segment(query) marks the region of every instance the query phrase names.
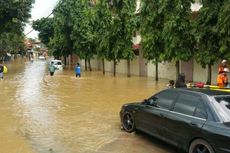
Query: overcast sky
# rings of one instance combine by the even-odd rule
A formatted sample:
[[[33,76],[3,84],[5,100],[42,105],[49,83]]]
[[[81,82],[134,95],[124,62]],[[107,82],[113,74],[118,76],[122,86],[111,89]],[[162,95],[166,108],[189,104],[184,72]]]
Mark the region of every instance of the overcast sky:
[[[39,19],[43,17],[47,17],[52,11],[54,7],[59,0],[35,0],[35,4],[34,2],[33,7],[31,11],[32,18],[29,20],[31,21]],[[31,33],[26,36],[30,38],[34,38],[38,37],[36,31],[35,31],[31,32]],[[26,34],[32,30],[32,27],[28,24],[25,29],[24,33]]]

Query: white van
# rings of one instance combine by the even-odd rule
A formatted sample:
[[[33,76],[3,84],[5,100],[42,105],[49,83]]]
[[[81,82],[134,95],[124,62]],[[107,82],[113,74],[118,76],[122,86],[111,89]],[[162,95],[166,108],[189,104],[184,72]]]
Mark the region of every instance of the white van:
[[[51,64],[52,61],[54,65],[57,69],[58,70],[62,70],[64,67],[64,63],[63,65],[61,60],[51,60],[49,64]]]

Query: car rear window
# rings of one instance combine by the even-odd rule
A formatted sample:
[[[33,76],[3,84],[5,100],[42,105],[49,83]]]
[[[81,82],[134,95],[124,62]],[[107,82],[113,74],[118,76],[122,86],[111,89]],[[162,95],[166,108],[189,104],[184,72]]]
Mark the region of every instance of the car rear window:
[[[214,97],[216,102],[213,104],[215,104],[215,108],[217,108],[217,111],[220,116],[221,116],[225,123],[226,122],[230,122],[230,96],[216,96]]]

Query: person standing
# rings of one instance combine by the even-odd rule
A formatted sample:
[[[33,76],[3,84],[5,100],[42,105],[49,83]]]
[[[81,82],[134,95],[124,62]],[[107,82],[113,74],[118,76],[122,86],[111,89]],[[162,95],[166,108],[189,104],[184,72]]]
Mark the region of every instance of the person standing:
[[[77,65],[75,67],[75,71],[76,77],[81,77],[81,68],[79,63],[77,63]]]
[[[227,60],[223,59],[225,60],[222,60],[221,64],[218,68],[217,84],[217,86],[219,86],[221,88],[227,87],[228,85],[228,80],[227,73],[229,73],[228,65]]]
[[[167,84],[167,88],[174,88],[174,83],[175,85],[174,80],[169,80],[169,84]]]
[[[227,87],[228,85],[228,80],[227,73],[229,73],[229,69],[228,68],[224,68],[223,72],[222,70],[221,73],[218,74],[217,79],[217,86],[219,86],[221,88]]]
[[[218,68],[218,74],[219,74],[223,73],[225,68],[228,68],[227,61],[228,60],[223,59],[225,60],[222,60],[221,64]]]
[[[3,79],[4,67],[1,63],[0,66],[0,79]]]
[[[54,66],[54,62],[52,61],[49,66],[48,68],[50,73],[50,76],[53,76],[56,69],[58,69]]]
[[[178,88],[187,88],[187,86],[185,82],[185,76],[182,72],[180,75],[179,73],[178,79],[176,81],[175,87]]]

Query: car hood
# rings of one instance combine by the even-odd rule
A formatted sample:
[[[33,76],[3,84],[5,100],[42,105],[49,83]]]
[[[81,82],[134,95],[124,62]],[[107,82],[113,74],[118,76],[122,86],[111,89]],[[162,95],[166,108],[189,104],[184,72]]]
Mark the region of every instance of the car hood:
[[[130,102],[132,103],[127,103],[122,106],[123,108],[130,107],[138,106],[142,103],[140,102]]]

